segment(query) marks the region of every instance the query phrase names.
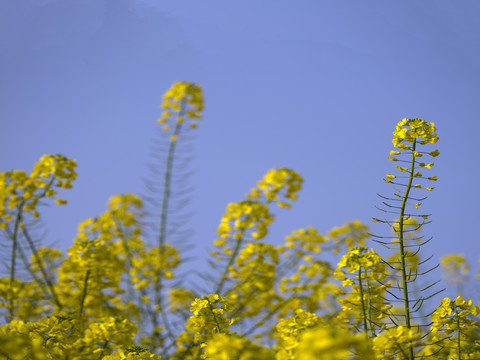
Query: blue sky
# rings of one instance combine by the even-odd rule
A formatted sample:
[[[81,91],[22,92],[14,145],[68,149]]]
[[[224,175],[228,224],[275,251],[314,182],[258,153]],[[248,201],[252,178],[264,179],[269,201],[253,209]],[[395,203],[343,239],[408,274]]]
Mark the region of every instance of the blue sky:
[[[370,224],[379,200],[375,193],[391,193],[391,188],[382,181],[384,174],[393,170],[393,164],[387,160],[394,127],[403,117],[418,117],[436,124],[440,140],[437,145],[441,153],[432,172],[440,178],[424,209],[433,213],[433,223],[424,230],[435,238],[425,251],[439,256],[451,252],[466,252],[475,268],[478,261],[478,221],[480,213],[478,142],[480,105],[480,30],[478,1],[284,1],[200,1],[100,0],[63,1],[45,0],[5,1],[0,2],[0,117],[3,126],[0,135],[0,170],[30,169],[43,153],[60,153],[77,160],[79,176],[73,190],[67,193],[68,207],[52,207],[43,212],[49,230],[47,240],[67,249],[81,220],[102,213],[110,194],[144,191],[141,178],[147,174],[148,148],[155,135],[162,93],[176,80],[194,81],[203,87],[205,102],[204,117],[196,133],[192,181],[196,187],[191,208],[195,213],[190,225],[196,234],[191,240],[200,252],[216,239],[215,230],[227,203],[239,200],[269,168],[284,166],[297,170],[305,179],[305,186],[292,210],[279,212],[268,239],[277,245],[292,230],[311,225],[323,232],[356,218]]]

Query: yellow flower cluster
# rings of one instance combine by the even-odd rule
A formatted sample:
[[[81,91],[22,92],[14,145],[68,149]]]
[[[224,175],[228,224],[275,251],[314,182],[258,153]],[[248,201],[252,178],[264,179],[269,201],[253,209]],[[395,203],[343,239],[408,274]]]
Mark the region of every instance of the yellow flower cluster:
[[[285,319],[281,319],[276,326],[276,335],[279,340],[276,345],[277,351],[277,360],[291,360],[296,359],[295,352],[296,354],[296,349],[299,345],[301,336],[305,331],[307,329],[312,328],[318,325],[321,319],[316,314],[307,312],[301,309],[295,311],[295,315]]]
[[[58,188],[72,188],[72,183],[75,179],[77,175],[75,171],[76,165],[75,160],[69,159],[61,155],[43,155],[35,165],[29,176],[24,170],[16,170],[0,173],[0,229],[5,229],[10,222],[16,218],[21,219],[21,215],[13,216],[11,210],[16,208],[21,212],[31,213],[34,217],[38,217],[37,205],[43,197],[53,198],[56,203],[61,205],[66,204],[65,200],[55,197]]]
[[[440,301],[440,306],[437,306],[435,312],[430,316],[433,323],[430,330],[434,333],[439,333],[441,330],[447,336],[456,331],[462,333],[463,340],[466,340],[466,335],[465,330],[473,326],[480,327],[480,322],[468,318],[469,314],[475,316],[479,314],[480,310],[478,306],[473,305],[471,300],[465,300],[459,295],[454,301],[447,297]]]
[[[382,360],[391,360],[395,359],[400,360],[404,360],[409,359],[408,353],[410,348],[420,348],[426,344],[421,340],[423,335],[412,328],[408,328],[403,325],[399,325],[399,326],[391,328],[383,332],[374,338],[373,339],[373,349],[375,352],[375,359]]]
[[[6,319],[11,318],[11,314],[15,314],[16,318],[21,320],[36,319],[51,308],[50,304],[45,301],[47,297],[37,283],[22,281],[15,277],[13,281],[6,277],[0,277],[0,315]]]
[[[7,325],[0,326],[0,345],[4,342],[4,346],[0,346],[0,355],[10,359],[23,359],[27,358],[38,359],[85,359],[85,360],[102,358],[104,354],[108,354],[119,348],[127,348],[131,345],[136,332],[136,327],[131,321],[117,317],[106,317],[92,321],[77,315],[67,315],[63,313],[57,313],[56,315],[44,317],[37,322],[28,322],[13,320]],[[157,357],[119,357],[112,355],[111,359],[160,359]],[[17,347],[11,346],[20,344],[23,346]]]
[[[247,338],[233,334],[218,333],[213,335],[205,349],[205,358],[213,360],[228,360],[232,359],[245,360],[275,360],[275,355],[270,349],[262,347],[256,344]]]
[[[270,169],[262,180],[258,181],[257,188],[253,188],[246,196],[250,198],[257,199],[263,195],[268,202],[276,200],[278,206],[283,207],[290,208],[292,204],[288,201],[293,201],[297,199],[299,190],[301,189],[303,183],[303,179],[299,173],[287,168],[279,168],[277,169]],[[283,193],[283,199],[278,196]]]
[[[330,263],[320,258],[319,254],[323,245],[327,245],[328,238],[322,235],[314,227],[309,227],[295,231],[290,235],[285,238],[285,244],[278,247],[280,254],[294,265],[294,270],[290,276],[283,276],[279,285],[279,290],[283,293],[289,293],[297,298],[293,302],[298,304],[295,306],[305,306],[308,310],[313,311],[318,310],[318,303],[320,299],[324,299],[325,291],[333,293],[334,289],[326,285],[333,271]]]
[[[325,235],[320,234],[315,228],[309,227],[295,231],[286,238],[285,244],[278,247],[279,253],[285,258],[291,269],[280,280],[279,289],[282,294],[289,296],[288,305],[279,312],[279,316],[286,316],[291,309],[302,307],[309,311],[327,311],[336,312],[338,305],[337,300],[338,296],[344,294],[342,287],[333,279],[334,268],[327,259],[345,249],[349,249],[360,244],[364,244],[368,236],[368,226],[356,220],[347,223],[340,227],[335,227]]]
[[[329,240],[322,235],[316,229],[312,227],[309,227],[301,229],[291,232],[293,233],[285,238],[286,245],[279,247],[279,251],[283,252],[284,257],[288,257],[293,254],[288,250],[293,249],[298,249],[296,255],[299,256],[304,256],[307,252],[311,252],[318,253],[321,251],[321,244],[324,244]]]
[[[443,277],[447,280],[449,284],[458,284],[464,282],[468,279],[468,274],[470,270],[470,267],[468,263],[468,259],[462,254],[447,254],[449,255],[441,256],[440,263],[445,272],[444,271]]]
[[[222,248],[224,254],[235,257],[238,253],[238,249],[240,242],[249,237],[256,240],[263,239],[268,233],[268,226],[274,219],[274,215],[270,212],[269,203],[275,200],[278,206],[283,207],[290,208],[291,204],[287,201],[294,201],[297,197],[297,193],[300,189],[303,181],[300,175],[292,170],[283,168],[269,170],[265,176],[258,183],[258,188],[254,188],[246,195],[247,199],[236,203],[229,203],[216,232],[220,235],[220,239],[214,241],[214,245]],[[211,255],[220,255],[220,251],[213,251]],[[237,240],[235,245],[230,244],[229,240]],[[217,261],[221,260],[222,256],[217,256]],[[235,247],[237,251],[233,251],[232,246]]]
[[[345,249],[350,250],[355,247],[362,246],[366,246],[366,241],[369,236],[369,229],[367,225],[358,220],[345,223],[342,227],[335,227],[327,233],[328,240],[334,244],[335,244],[334,248],[332,249],[334,253],[338,253]]]
[[[338,264],[338,267],[335,273],[338,280],[346,280],[345,273],[342,269],[346,269],[347,273],[357,273],[362,272],[361,278],[364,279],[368,278],[373,281],[382,280],[385,276],[385,264],[381,256],[377,252],[372,249],[368,250],[367,248],[359,247],[349,251],[343,256]],[[347,285],[351,285],[349,281]]]
[[[274,215],[270,212],[269,205],[272,201],[276,201],[277,205],[281,207],[291,207],[289,202],[295,200],[301,187],[302,181],[300,175],[292,170],[283,168],[269,170],[265,176],[258,183],[258,188],[254,188],[246,195],[247,199],[236,203],[229,204],[218,228],[216,232],[220,235],[220,239],[214,241],[214,245],[222,248],[222,252],[215,250],[210,253],[215,256],[217,261],[221,261],[225,255],[231,258],[231,263],[237,256],[243,241],[260,240],[264,238],[268,232],[268,226],[274,219]],[[223,283],[226,279],[226,271],[222,280]]]
[[[186,119],[190,120],[189,125],[190,128],[197,128],[197,120],[202,118],[201,113],[203,109],[203,100],[201,87],[196,84],[188,82],[175,82],[169,90],[163,95],[163,102],[161,106],[164,111],[159,118],[158,122],[163,125],[162,130],[168,132],[172,130],[170,140],[174,143],[177,139],[182,125]]]
[[[112,196],[109,202],[107,211],[96,218],[87,219],[81,223],[73,245],[68,251],[68,256],[64,261],[58,272],[58,288],[62,302],[74,311],[80,311],[85,308],[90,316],[98,316],[102,313],[106,303],[110,303],[111,314],[120,310],[113,305],[118,301],[118,295],[125,292],[120,282],[127,270],[126,266],[127,262],[132,256],[132,252],[138,252],[144,248],[143,242],[139,236],[141,232],[139,221],[142,215],[141,209],[142,203],[138,197],[131,194]]]
[[[395,131],[393,133],[394,136],[392,141],[395,147],[396,147],[403,151],[404,150],[410,149],[410,146],[404,144],[403,142],[413,143],[420,139],[425,139],[419,142],[421,145],[429,143],[432,144],[437,142],[439,139],[436,133],[436,129],[433,122],[429,123],[423,120],[417,118],[411,119],[407,119],[405,118],[397,124]]]
[[[376,359],[364,338],[359,334],[352,334],[339,327],[333,327],[324,325],[306,330],[301,337],[297,351],[296,360],[308,360],[312,359],[333,360],[345,360],[349,359],[366,360],[372,360]]]
[[[225,239],[241,239],[245,237],[245,232],[249,229],[251,237],[258,240],[264,238],[268,232],[268,226],[274,219],[274,215],[270,213],[268,205],[252,200],[243,200],[243,201],[228,204],[226,211],[216,232],[222,237],[214,243],[217,247],[225,244]],[[228,253],[228,250],[224,249],[224,251]]]
[[[368,360],[374,358],[369,352],[364,339],[357,335],[352,335],[340,327],[326,327],[317,315],[298,309],[295,316],[280,320],[276,327],[277,335],[279,339],[276,346],[277,353],[276,360],[299,360],[322,359],[331,360],[352,359],[352,351],[356,354],[355,359],[361,359]]]
[[[438,306],[431,316],[432,324],[430,329],[433,335],[432,340],[432,345],[425,349],[426,355],[441,353],[445,358],[452,359],[475,359],[480,357],[480,340],[476,329],[480,328],[480,322],[474,318],[480,313],[480,308],[472,304],[472,300],[465,300],[459,295],[454,301],[447,297],[440,301],[440,306]]]
[[[248,318],[256,315],[270,306],[276,298],[275,287],[275,273],[276,267],[279,261],[278,253],[274,246],[270,244],[258,243],[248,243],[240,252],[238,257],[235,260],[235,264],[229,267],[229,277],[234,282],[227,294],[228,300],[238,308],[242,308],[242,318]]]
[[[214,334],[230,334],[229,328],[237,319],[228,319],[226,315],[233,310],[230,304],[226,301],[225,297],[217,294],[211,294],[200,298],[196,298],[191,304],[190,311],[193,315],[188,319],[185,327],[188,332],[183,332],[177,339],[178,348],[176,353],[180,353],[188,351],[188,347],[193,345],[197,346],[200,344],[203,349],[207,345]]]
[[[437,176],[424,176],[417,170],[426,169],[431,169],[434,163],[427,163],[416,160],[426,154],[435,157],[440,154],[438,150],[427,152],[423,152],[417,151],[416,145],[434,144],[439,140],[434,123],[428,123],[422,119],[404,119],[398,123],[393,134],[393,144],[401,151],[391,150],[388,159],[392,161],[398,161],[409,162],[405,160],[401,160],[391,155],[401,155],[403,151],[409,150],[412,157],[412,162],[411,169],[397,165],[396,168],[402,172],[410,172],[409,176],[399,176],[388,173],[385,176],[384,181],[388,183],[399,184],[393,180],[408,177],[406,178],[425,179],[431,181],[437,181]],[[420,184],[412,184],[409,180],[408,191],[410,187],[432,191],[435,187],[427,187]],[[422,203],[413,204],[417,209]],[[405,142],[412,144],[407,146]],[[399,197],[399,194],[394,194]]]
[[[136,289],[142,289],[147,287],[152,284],[156,284],[160,277],[171,279],[174,275],[173,270],[177,267],[180,262],[180,257],[177,249],[166,242],[161,248],[157,246],[140,251],[136,257],[132,259],[132,269],[130,270],[131,280]]]
[[[349,251],[342,257],[334,274],[337,280],[341,280],[344,287],[350,286],[351,290],[344,297],[340,296],[336,299],[342,306],[342,310],[336,318],[342,323],[351,325],[355,323],[358,328],[364,327],[364,332],[374,336],[376,328],[379,328],[378,321],[386,316],[388,310],[392,305],[384,303],[385,295],[388,285],[386,284],[381,285],[380,281],[386,277],[387,273],[383,259],[376,251],[361,247],[357,247]],[[354,273],[353,277],[346,275]]]

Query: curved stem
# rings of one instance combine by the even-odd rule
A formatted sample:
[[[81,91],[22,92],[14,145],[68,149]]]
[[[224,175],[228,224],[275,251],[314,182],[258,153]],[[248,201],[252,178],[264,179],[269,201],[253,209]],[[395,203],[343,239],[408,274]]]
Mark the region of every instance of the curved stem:
[[[410,316],[409,299],[408,284],[405,257],[406,259],[406,254],[404,240],[404,219],[405,209],[409,195],[412,184],[415,167],[415,155],[414,155],[416,144],[416,139],[414,139],[412,146],[412,154],[410,170],[408,183],[402,201],[399,218],[399,244],[401,259],[401,267],[402,283],[404,302],[405,319],[405,323],[408,329],[411,329]],[[414,359],[413,349],[410,345],[409,352],[409,359],[412,360]]]

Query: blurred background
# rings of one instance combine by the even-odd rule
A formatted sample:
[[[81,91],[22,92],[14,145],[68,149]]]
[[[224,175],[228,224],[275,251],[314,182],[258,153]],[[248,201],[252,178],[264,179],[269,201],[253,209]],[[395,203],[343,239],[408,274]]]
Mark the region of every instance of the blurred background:
[[[446,253],[466,253],[475,274],[477,270],[480,240],[476,226],[480,213],[478,142],[480,103],[480,1],[457,2],[436,0],[414,1],[259,1],[57,0],[5,0],[0,3],[0,172],[19,168],[29,171],[42,154],[59,153],[77,160],[79,176],[72,190],[62,194],[69,202],[66,207],[52,206],[41,213],[49,229],[45,241],[66,250],[70,245],[80,221],[104,212],[109,196],[120,193],[144,193],[142,178],[148,175],[149,148],[156,135],[162,94],[176,81],[190,81],[202,85],[205,101],[204,117],[195,133],[191,180],[195,187],[189,208],[194,214],[188,226],[194,233],[189,242],[195,247],[194,267],[207,269],[203,256],[216,236],[216,228],[228,202],[238,201],[272,167],[288,167],[300,172],[306,183],[292,209],[277,211],[277,218],[266,241],[279,245],[291,231],[313,225],[323,233],[354,218],[371,225],[373,232],[386,234],[386,228],[373,226],[371,217],[379,217],[377,192],[388,196],[393,190],[382,179],[396,165],[387,160],[395,125],[403,118],[417,117],[436,124],[440,140],[436,146],[441,152],[429,174],[438,176],[437,186],[423,206],[423,212],[432,213],[433,223],[423,228],[426,235],[434,237],[423,254],[434,254],[435,263]],[[478,291],[471,288],[468,295],[479,296]]]

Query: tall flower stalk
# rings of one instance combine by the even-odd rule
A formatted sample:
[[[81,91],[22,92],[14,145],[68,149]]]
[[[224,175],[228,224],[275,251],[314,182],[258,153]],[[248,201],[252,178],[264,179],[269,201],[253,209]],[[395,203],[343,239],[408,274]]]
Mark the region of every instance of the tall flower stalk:
[[[399,175],[387,173],[384,180],[394,186],[394,197],[379,196],[383,199],[383,208],[377,208],[386,213],[395,215],[396,219],[392,220],[374,218],[374,221],[386,223],[393,231],[393,236],[375,236],[382,239],[391,239],[390,243],[384,240],[376,240],[387,248],[397,250],[393,260],[386,262],[392,271],[392,277],[401,293],[397,295],[392,294],[396,300],[403,302],[403,314],[391,314],[392,323],[396,325],[399,317],[403,317],[403,324],[409,330],[414,327],[414,314],[418,312],[423,302],[437,293],[424,295],[425,291],[431,288],[435,284],[430,284],[414,292],[412,287],[418,276],[432,271],[435,267],[423,271],[418,268],[425,263],[417,261],[421,246],[431,239],[424,241],[422,236],[417,235],[417,231],[425,224],[429,223],[429,214],[418,213],[418,209],[427,197],[413,197],[413,191],[432,191],[435,187],[427,186],[430,181],[437,181],[437,176],[425,176],[421,172],[432,168],[434,163],[426,163],[421,160],[423,156],[435,157],[439,155],[438,149],[429,152],[419,151],[420,146],[436,143],[439,139],[434,124],[417,118],[412,119],[404,119],[398,123],[393,134],[393,145],[399,150],[392,150],[388,159],[404,166],[396,165]],[[408,358],[411,360],[415,358],[413,347],[410,343],[407,350]],[[411,228],[412,222],[417,225],[415,229]],[[414,293],[419,295],[413,297]]]
[[[174,331],[171,325],[165,309],[165,280],[174,277],[173,269],[169,264],[168,258],[172,256],[178,258],[178,250],[179,244],[185,237],[185,231],[181,226],[186,223],[188,215],[181,212],[189,201],[188,195],[192,192],[188,179],[190,174],[186,169],[186,165],[190,159],[185,149],[179,149],[179,142],[185,143],[189,137],[185,130],[196,128],[203,109],[203,100],[201,86],[188,82],[175,82],[172,86],[164,95],[161,107],[163,111],[157,122],[161,125],[162,138],[157,150],[158,154],[154,155],[156,162],[150,166],[151,175],[147,182],[147,186],[150,193],[147,199],[151,206],[150,224],[157,239],[151,242],[152,246],[158,248],[160,274],[157,274],[154,286],[154,307],[151,312],[152,325],[155,329],[159,326],[156,314],[160,315],[161,324],[171,342],[175,341]]]

